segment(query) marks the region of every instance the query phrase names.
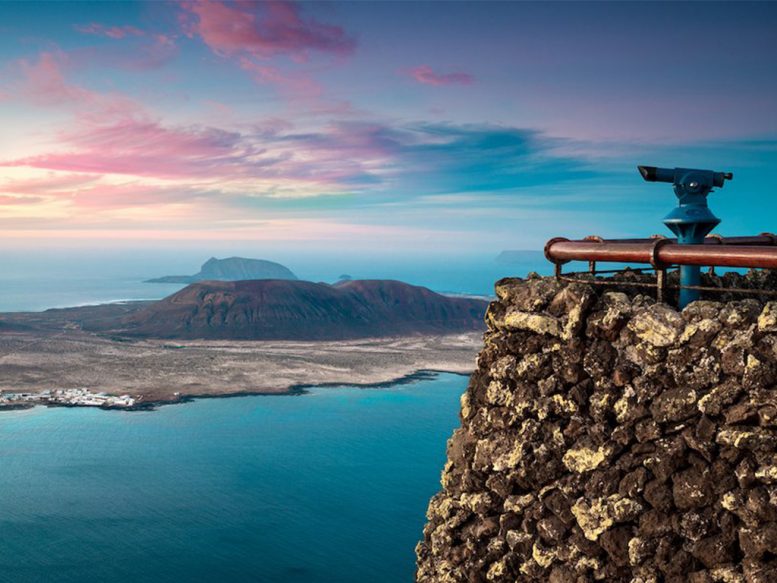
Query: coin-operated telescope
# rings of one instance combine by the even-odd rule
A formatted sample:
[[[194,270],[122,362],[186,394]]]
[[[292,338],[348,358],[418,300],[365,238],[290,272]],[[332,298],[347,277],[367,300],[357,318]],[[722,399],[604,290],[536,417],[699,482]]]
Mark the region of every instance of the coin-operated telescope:
[[[733,178],[733,173],[681,168],[668,169],[648,166],[638,166],[639,172],[646,181],[672,183],[679,205],[665,217],[663,222],[677,237],[679,244],[703,244],[705,237],[720,221],[707,206],[707,195],[711,193],[714,187],[723,187],[725,181]],[[680,270],[680,288],[679,308],[683,308],[689,303],[699,298],[699,290],[686,288],[700,286],[700,266],[681,265]]]

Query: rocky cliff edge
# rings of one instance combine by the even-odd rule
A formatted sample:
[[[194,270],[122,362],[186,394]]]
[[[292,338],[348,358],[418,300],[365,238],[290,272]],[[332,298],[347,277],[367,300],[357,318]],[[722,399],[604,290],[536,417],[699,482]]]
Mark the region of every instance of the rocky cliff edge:
[[[681,312],[627,288],[561,283],[549,278],[505,279],[496,284],[497,300],[489,306],[484,348],[461,404],[461,426],[448,442],[448,459],[442,475],[442,490],[430,501],[423,541],[417,545],[418,583],[549,581],[553,583],[599,581],[661,582],[777,582],[777,303],[753,299],[695,302]],[[766,281],[762,275],[728,277],[742,288]]]

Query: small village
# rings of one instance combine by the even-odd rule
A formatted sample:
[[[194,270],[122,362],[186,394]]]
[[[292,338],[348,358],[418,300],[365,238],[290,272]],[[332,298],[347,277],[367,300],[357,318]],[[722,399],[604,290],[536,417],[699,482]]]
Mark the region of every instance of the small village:
[[[68,389],[46,390],[38,392],[0,392],[0,409],[7,408],[17,408],[38,405],[69,406],[79,406],[109,408],[133,408],[139,400],[128,395],[114,396],[103,392],[95,393],[83,388]]]

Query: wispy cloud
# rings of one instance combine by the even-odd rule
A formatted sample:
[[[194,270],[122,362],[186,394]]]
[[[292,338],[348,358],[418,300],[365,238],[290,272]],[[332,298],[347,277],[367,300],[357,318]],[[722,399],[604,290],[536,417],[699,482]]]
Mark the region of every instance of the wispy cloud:
[[[4,206],[23,205],[33,205],[43,201],[45,197],[31,196],[17,196],[0,194],[0,207]]]
[[[453,72],[443,73],[435,72],[430,65],[420,65],[407,71],[407,75],[419,83],[423,84],[436,86],[457,85],[470,85],[474,83],[475,79],[473,75],[463,72]]]
[[[10,97],[27,101],[39,106],[70,106],[83,120],[100,120],[131,116],[136,114],[143,109],[138,103],[126,96],[117,92],[109,93],[96,92],[68,81],[65,76],[65,71],[71,64],[69,54],[59,50],[41,52],[36,59],[22,59],[15,64],[19,74],[18,79],[9,85],[8,92]]]
[[[38,105],[59,105],[65,103],[71,103],[83,100],[88,102],[94,97],[92,93],[82,88],[67,82],[63,72],[63,67],[67,59],[65,53],[58,51],[47,51],[39,54],[37,60],[23,59],[17,63],[21,74],[21,80],[17,87],[17,93],[29,99]]]
[[[122,43],[112,43],[75,49],[70,52],[71,59],[87,65],[96,65],[103,66],[109,69],[123,69],[133,71],[144,71],[158,69],[171,62],[180,52],[174,35],[159,33],[144,33],[143,35],[128,38]]]
[[[25,178],[7,179],[0,181],[0,192],[7,194],[23,195],[44,194],[49,195],[53,193],[70,193],[81,187],[94,183],[96,179],[93,175],[55,173],[49,173],[45,175]]]
[[[65,144],[68,150],[16,160],[4,165],[16,165],[72,172],[83,172],[105,174],[120,174],[168,179],[177,178],[193,178],[218,175],[228,172],[233,174],[247,168],[249,163],[261,165],[261,153],[236,133],[212,128],[192,127],[168,128],[153,120],[130,117],[112,122],[91,127],[82,127],[60,135],[60,143]]]
[[[373,121],[337,123],[315,132],[296,132],[292,126],[272,125],[253,131],[239,132],[204,126],[169,127],[150,119],[136,116],[82,127],[60,135],[58,151],[0,162],[1,166],[34,168],[61,172],[100,175],[121,175],[134,178],[178,182],[179,188],[253,196],[293,197],[378,192],[407,199],[426,194],[511,191],[528,186],[556,183],[592,175],[585,165],[575,158],[553,156],[550,144],[535,132],[510,127],[415,124],[394,126]]]
[[[323,153],[325,159],[358,161],[362,180],[368,178],[371,185],[381,184],[381,189],[399,193],[405,198],[432,193],[463,193],[480,191],[503,192],[541,184],[551,184],[593,176],[593,172],[585,161],[569,156],[556,155],[553,150],[558,144],[537,131],[507,126],[480,124],[389,124],[371,121],[336,123],[325,131],[313,134],[288,134],[275,138],[294,143],[296,148]]]
[[[70,54],[77,60],[86,61],[100,65],[131,70],[145,70],[156,69],[170,62],[178,53],[175,34],[141,29],[133,25],[108,26],[95,22],[76,26],[75,30],[84,34],[125,41],[121,43],[102,44],[98,47],[85,47],[72,50]]]
[[[240,67],[251,75],[257,82],[272,84],[279,88],[293,99],[303,97],[307,100],[319,98],[323,93],[322,86],[305,73],[285,73],[277,67],[254,61],[247,57],[241,57],[239,61]]]
[[[357,42],[339,26],[323,23],[311,17],[305,17],[299,4],[284,0],[225,2],[214,0],[181,0],[180,5],[179,21],[186,36],[200,39],[214,53],[222,58],[229,59],[259,84],[273,86],[295,114],[312,117],[334,115],[351,114],[353,109],[350,103],[341,99],[335,100],[326,97],[323,85],[314,78],[309,63],[311,55],[343,57],[353,53]],[[320,61],[316,66],[320,72]]]
[[[190,35],[199,37],[216,53],[225,56],[246,55],[265,58],[280,54],[303,59],[313,52],[346,55],[354,50],[356,43],[341,27],[322,23],[310,18],[303,17],[298,6],[292,2],[280,1],[227,3],[214,0],[181,1],[183,11],[181,20],[185,31]]]
[[[128,37],[145,36],[145,32],[136,27],[128,25],[120,26],[106,26],[95,22],[87,24],[74,26],[75,30],[84,34],[88,34],[116,39],[122,39]]]
[[[0,169],[18,177],[0,184],[0,207],[7,206],[4,217],[53,220],[69,217],[78,224],[123,221],[137,225],[173,219],[205,223],[209,217],[221,224],[244,217],[246,209],[259,209],[303,198],[325,200],[338,196],[374,214],[394,203],[412,206],[430,195],[450,197],[445,200],[456,207],[448,216],[466,216],[465,209],[478,207],[473,200],[485,192],[520,197],[522,189],[537,185],[556,184],[593,174],[584,163],[574,157],[555,154],[555,144],[538,132],[506,125],[409,123],[366,114],[323,125],[287,118],[269,117],[239,126],[223,126],[219,123],[188,123],[163,119],[138,102],[119,92],[98,92],[69,80],[71,56],[59,51],[49,51],[19,63],[15,97],[73,114],[69,124],[51,135],[53,143],[29,155],[0,158]],[[236,60],[248,71],[275,85],[289,84],[289,91],[315,93],[318,88],[254,57],[238,56]]]

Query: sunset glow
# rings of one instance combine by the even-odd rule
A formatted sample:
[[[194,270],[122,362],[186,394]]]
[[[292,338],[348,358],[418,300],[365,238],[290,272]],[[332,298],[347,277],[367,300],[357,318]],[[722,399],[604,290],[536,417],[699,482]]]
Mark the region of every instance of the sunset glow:
[[[634,170],[635,163],[697,166],[734,171],[738,180],[714,201],[729,230],[764,230],[758,216],[737,206],[747,199],[774,213],[777,119],[777,6],[771,3],[683,4],[652,4],[647,15],[641,3],[568,5],[562,15],[549,3],[359,3],[195,2],[0,3],[0,109],[4,132],[0,146],[0,236],[40,242],[65,238],[101,239],[338,241],[342,244],[448,247],[536,247],[559,230],[572,234],[607,229],[612,235],[645,234],[645,216],[655,223],[672,201],[645,189]]]

